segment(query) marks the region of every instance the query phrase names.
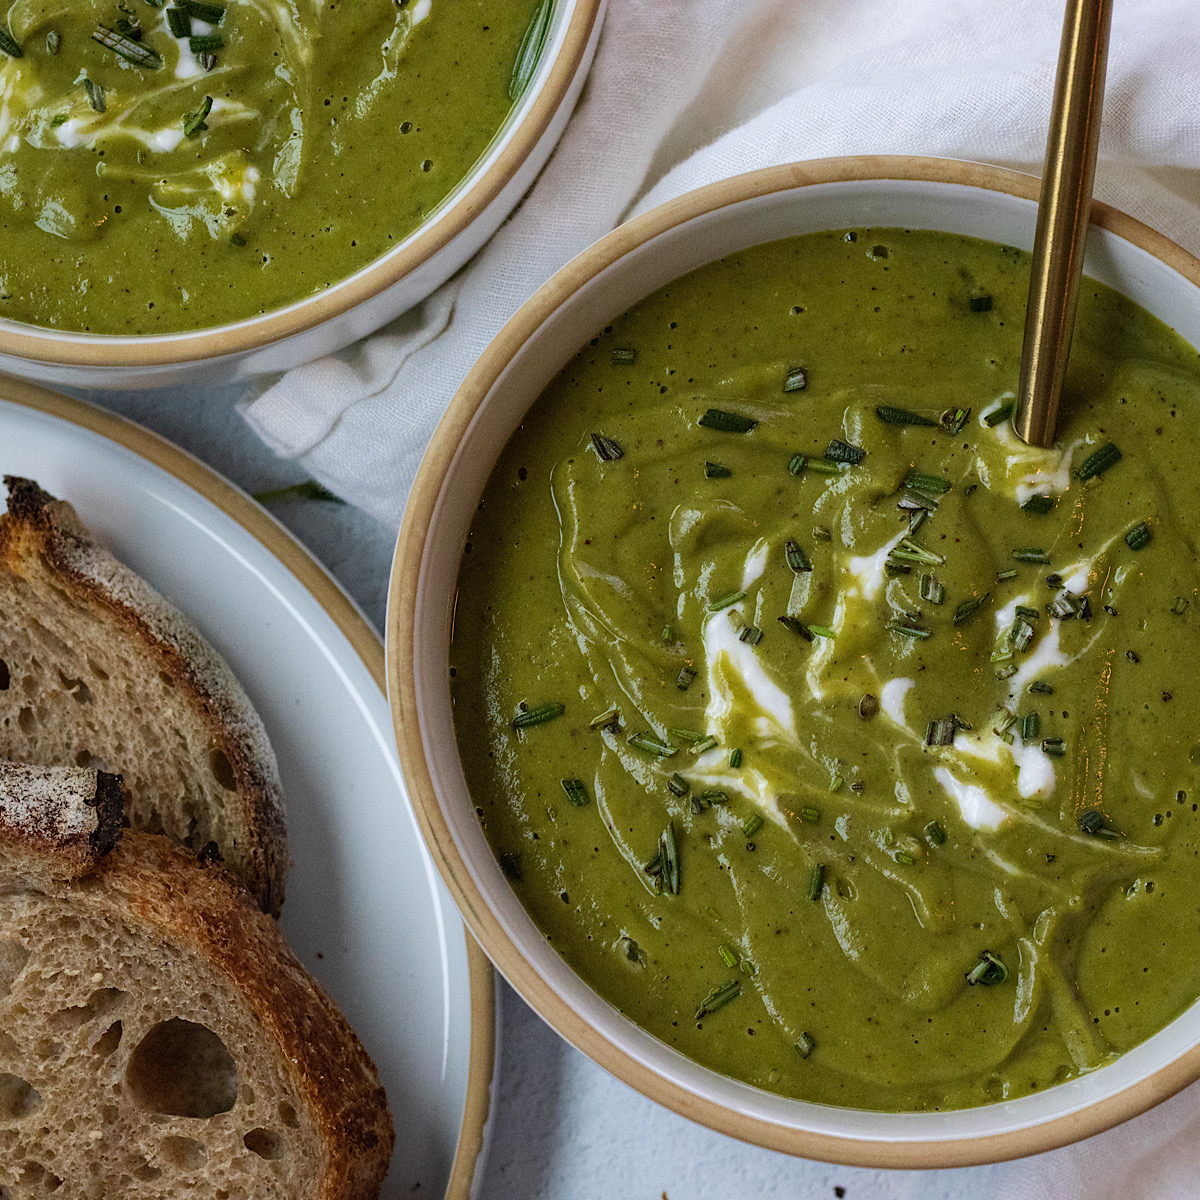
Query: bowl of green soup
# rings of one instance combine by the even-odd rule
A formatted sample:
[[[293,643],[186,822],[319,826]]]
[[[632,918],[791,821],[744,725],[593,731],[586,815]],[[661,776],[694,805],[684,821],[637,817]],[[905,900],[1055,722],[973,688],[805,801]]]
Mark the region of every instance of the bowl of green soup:
[[[46,382],[114,387],[223,381],[286,368],[347,345],[424,299],[479,249],[516,204],[546,161],[579,94],[599,33],[604,0],[362,0],[355,4],[258,0],[15,0],[0,31],[0,369]]]
[[[433,856],[484,948],[523,997],[561,1034],[629,1084],[694,1120],[779,1150],[867,1166],[953,1166],[1018,1156],[1078,1140],[1150,1107],[1200,1075],[1200,753],[1192,676],[1199,657],[1200,263],[1150,228],[1096,204],[1058,442],[1050,451],[1027,448],[1011,430],[1039,183],[1003,169],[935,159],[857,158],[791,165],[720,182],[633,220],[568,265],[513,318],[465,382],[433,440],[405,515],[393,578],[388,637],[392,699],[406,779]]]

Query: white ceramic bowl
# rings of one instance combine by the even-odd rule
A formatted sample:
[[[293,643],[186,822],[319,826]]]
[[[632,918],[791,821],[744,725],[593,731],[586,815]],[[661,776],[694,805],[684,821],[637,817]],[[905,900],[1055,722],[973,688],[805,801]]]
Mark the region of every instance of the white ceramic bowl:
[[[433,856],[484,950],[518,991],[561,1034],[622,1080],[686,1116],[738,1137],[806,1156],[873,1166],[954,1166],[1020,1156],[1086,1137],[1150,1107],[1200,1076],[1200,1004],[1107,1067],[1026,1098],[960,1111],[905,1115],[851,1110],[781,1098],[695,1064],[629,1021],[580,979],[551,948],[508,886],[476,819],[457,751],[450,698],[448,651],[457,574],[467,530],[486,480],[508,438],[545,385],[598,329],[668,281],[726,254],[785,236],[856,226],[929,228],[1030,248],[1034,235],[1038,180],[983,165],[932,159],[854,158],[804,163],[749,174],[688,194],[622,227],[567,265],[524,306],[493,342],[455,397],[422,465],[404,520],[393,574],[388,621],[389,690],[406,779]],[[1200,262],[1124,213],[1095,205],[1085,267],[1088,275],[1121,291],[1200,346]]]
[[[264,315],[224,326],[176,334],[135,337],[67,333],[0,318],[0,371],[41,382],[80,387],[121,388],[184,384],[213,385],[286,369],[341,348],[370,333],[427,297],[482,247],[517,204],[546,163],[574,108],[596,47],[607,0],[556,0],[539,66],[528,87],[479,161],[422,225],[387,254],[325,291]]]

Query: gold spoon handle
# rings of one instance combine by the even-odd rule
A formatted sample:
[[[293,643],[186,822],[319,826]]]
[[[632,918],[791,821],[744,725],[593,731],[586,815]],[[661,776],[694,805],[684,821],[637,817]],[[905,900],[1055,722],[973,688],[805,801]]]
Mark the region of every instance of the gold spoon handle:
[[[1016,434],[1029,445],[1049,447],[1055,439],[1059,401],[1067,366],[1075,318],[1095,172],[1112,10],[1111,0],[1068,0],[1063,29],[1038,213],[1019,383],[1013,421]]]

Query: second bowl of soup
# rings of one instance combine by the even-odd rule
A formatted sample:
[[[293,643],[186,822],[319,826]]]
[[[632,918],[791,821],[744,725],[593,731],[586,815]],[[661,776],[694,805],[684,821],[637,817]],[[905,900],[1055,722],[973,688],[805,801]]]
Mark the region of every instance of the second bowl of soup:
[[[486,947],[512,981],[562,1032],[624,1078],[691,1116],[772,1146],[859,1162],[945,1165],[1030,1152],[1090,1133],[1159,1099],[1194,1075],[1200,939],[1191,899],[1200,873],[1200,779],[1187,667],[1199,646],[1194,463],[1200,452],[1195,263],[1121,214],[1099,210],[1056,447],[1033,451],[1011,433],[1033,226],[1032,180],[965,164],[857,159],[749,175],[647,215],[570,266],[515,318],[460,393],[423,468],[402,532],[389,637],[401,743],[426,830]]]

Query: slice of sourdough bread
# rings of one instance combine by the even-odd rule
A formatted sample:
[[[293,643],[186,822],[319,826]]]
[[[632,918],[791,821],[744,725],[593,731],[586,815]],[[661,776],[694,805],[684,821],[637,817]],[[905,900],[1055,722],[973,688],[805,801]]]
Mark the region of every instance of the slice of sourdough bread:
[[[364,1200],[377,1196],[395,1141],[387,1101],[373,1065],[345,1020],[289,951],[278,928],[220,866],[204,864],[157,835],[126,831],[119,845],[84,877],[47,886],[39,864],[32,885],[11,868],[0,874],[0,1194],[8,1200],[107,1200],[127,1196],[158,1200]],[[53,849],[27,827],[20,831],[34,860]]]
[[[160,833],[191,850],[213,849],[269,913],[279,914],[288,862],[282,796],[275,758],[259,718],[228,666],[185,616],[92,539],[69,504],[55,499],[29,480],[8,477],[8,513],[0,519],[0,759],[56,766],[82,766],[121,774],[126,791],[126,820],[136,829]]]
[[[116,843],[121,833],[123,798],[120,777],[82,768],[49,768],[0,762],[0,879],[15,874],[43,887],[88,873]]]

